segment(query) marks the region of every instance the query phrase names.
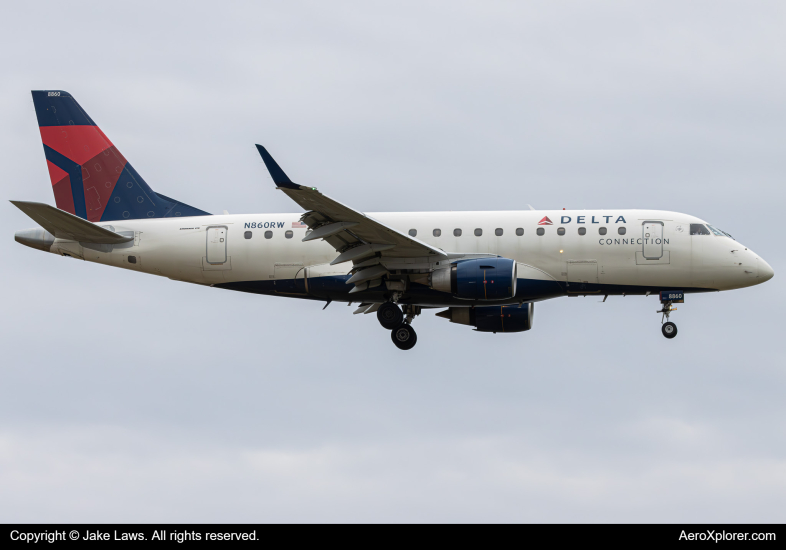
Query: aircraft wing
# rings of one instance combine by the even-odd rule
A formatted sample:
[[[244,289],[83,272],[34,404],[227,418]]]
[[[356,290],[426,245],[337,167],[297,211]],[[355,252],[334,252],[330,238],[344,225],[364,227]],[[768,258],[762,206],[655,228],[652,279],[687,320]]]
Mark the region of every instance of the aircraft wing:
[[[336,264],[348,261],[362,262],[370,257],[378,254],[383,257],[436,259],[449,257],[445,252],[388,226],[321,193],[314,187],[299,185],[291,181],[263,146],[257,144],[256,146],[274,181],[278,187],[298,204],[307,211],[300,219],[312,230],[303,240],[308,241],[322,238],[332,245],[339,254],[332,264]]]

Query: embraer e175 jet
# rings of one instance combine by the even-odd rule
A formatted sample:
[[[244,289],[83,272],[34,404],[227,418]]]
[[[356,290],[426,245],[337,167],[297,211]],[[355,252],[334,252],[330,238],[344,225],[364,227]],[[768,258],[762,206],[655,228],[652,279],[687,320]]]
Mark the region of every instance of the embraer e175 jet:
[[[520,332],[532,329],[535,302],[563,296],[659,295],[663,336],[673,339],[678,329],[668,317],[685,294],[736,289],[759,284],[773,278],[774,271],[762,258],[716,227],[693,216],[669,211],[635,210],[362,213],[321,193],[316,187],[294,183],[262,146],[256,145],[275,185],[303,209],[305,213],[214,215],[153,191],[69,93],[62,91],[32,91],[33,99],[57,208],[42,203],[11,201],[42,227],[16,232],[18,243],[55,254],[229,290],[327,302],[357,303],[356,315],[374,313],[399,349],[411,349],[417,340],[412,321],[426,309],[443,308],[436,315],[485,333]]]

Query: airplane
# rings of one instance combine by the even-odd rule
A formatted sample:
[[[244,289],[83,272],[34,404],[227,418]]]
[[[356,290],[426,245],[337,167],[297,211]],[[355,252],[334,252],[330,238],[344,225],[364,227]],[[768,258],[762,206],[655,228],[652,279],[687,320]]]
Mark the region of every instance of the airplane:
[[[532,329],[535,303],[558,297],[657,295],[663,335],[670,339],[677,335],[677,326],[668,318],[687,294],[738,289],[763,283],[775,275],[766,261],[725,232],[697,217],[676,212],[652,210],[553,210],[363,213],[335,200],[312,186],[294,183],[262,145],[256,146],[274,184],[305,211],[301,213],[231,214],[214,215],[152,190],[69,93],[55,90],[32,91],[33,100],[57,207],[30,201],[10,201],[41,226],[15,233],[15,240],[25,246],[63,256],[233,291],[319,301],[358,304],[355,314],[375,314],[397,348],[411,350],[418,340],[412,321],[425,310],[442,309],[435,315],[482,332],[511,333]]]

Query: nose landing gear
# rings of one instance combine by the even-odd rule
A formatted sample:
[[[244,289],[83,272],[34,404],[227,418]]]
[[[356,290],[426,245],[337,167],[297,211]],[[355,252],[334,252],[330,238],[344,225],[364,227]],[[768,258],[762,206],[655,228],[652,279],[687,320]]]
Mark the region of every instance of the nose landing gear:
[[[675,323],[668,321],[671,312],[676,311],[677,308],[673,307],[673,303],[684,303],[684,293],[680,291],[670,291],[666,292],[660,292],[660,300],[663,308],[655,313],[662,313],[662,332],[663,336],[669,339],[676,337],[678,331]]]

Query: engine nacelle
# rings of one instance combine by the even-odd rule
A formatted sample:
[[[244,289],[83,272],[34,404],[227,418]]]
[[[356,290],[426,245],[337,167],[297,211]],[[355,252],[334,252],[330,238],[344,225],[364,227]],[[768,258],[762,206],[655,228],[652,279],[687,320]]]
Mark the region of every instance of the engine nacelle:
[[[528,303],[520,305],[477,307],[453,307],[436,314],[441,317],[446,318],[455,323],[473,326],[480,332],[520,332],[530,330],[533,324],[534,316],[534,303]]]
[[[447,268],[434,271],[430,276],[430,287],[436,290],[450,293],[457,298],[472,300],[502,300],[512,298],[516,292],[517,272],[516,261],[506,258],[485,258],[459,261]]]

